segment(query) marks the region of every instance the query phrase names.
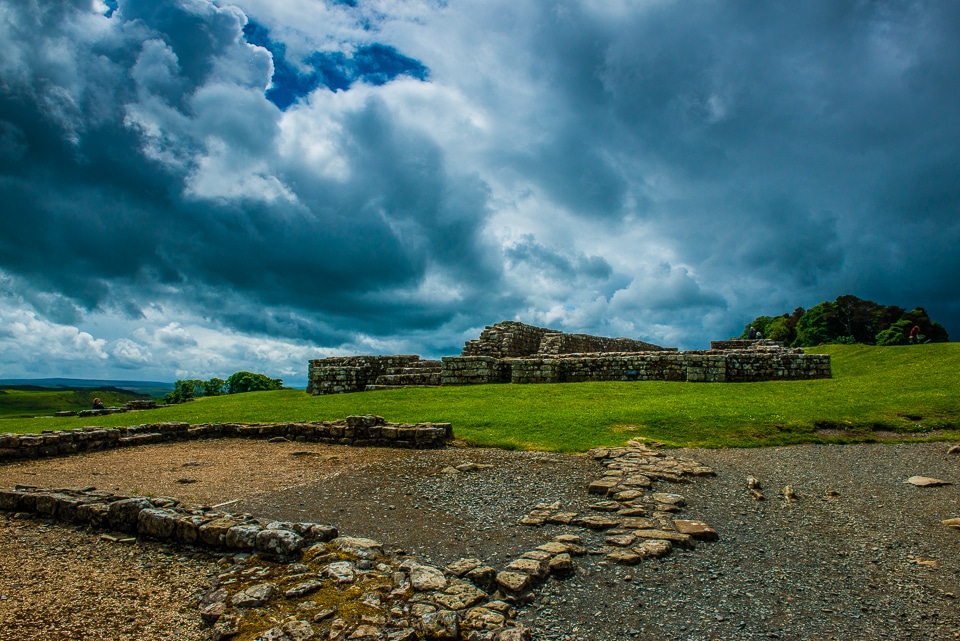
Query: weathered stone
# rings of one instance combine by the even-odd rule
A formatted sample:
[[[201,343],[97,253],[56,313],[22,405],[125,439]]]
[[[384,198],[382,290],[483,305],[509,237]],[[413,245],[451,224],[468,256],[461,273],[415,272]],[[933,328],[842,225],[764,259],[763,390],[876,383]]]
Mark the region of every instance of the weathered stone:
[[[384,555],[384,551],[381,543],[367,538],[347,537],[341,536],[330,541],[330,545],[337,550],[350,554],[360,559],[374,560]]]
[[[616,563],[624,565],[635,565],[641,561],[642,557],[638,554],[630,550],[620,549],[616,549],[605,556],[607,558]]]
[[[615,501],[632,501],[639,498],[643,497],[644,493],[642,490],[623,490],[613,494],[612,497]]]
[[[566,553],[562,553],[557,555],[549,560],[548,565],[548,569],[551,574],[555,576],[567,576],[574,572],[574,565],[570,554]]]
[[[234,606],[242,608],[260,607],[270,599],[275,593],[276,587],[269,583],[262,583],[250,587],[236,594],[232,597],[231,602]]]
[[[417,622],[417,627],[423,639],[434,641],[456,641],[459,637],[460,633],[459,624],[459,618],[456,613],[448,610],[441,610],[441,611],[424,614]]]
[[[520,592],[530,587],[531,581],[529,574],[520,572],[502,571],[496,574],[496,583],[505,590],[513,593]]]
[[[139,534],[161,539],[169,539],[175,534],[177,521],[179,516],[178,513],[172,510],[155,508],[149,508],[140,511],[138,517],[138,525],[137,530]]]
[[[221,547],[225,545],[226,534],[229,529],[237,525],[237,522],[228,518],[218,518],[200,525],[198,529],[199,534],[198,538],[204,544],[215,547]]]
[[[468,610],[463,617],[462,628],[469,630],[490,630],[495,629],[503,625],[507,618],[502,614],[493,610],[483,607],[475,607]]]
[[[622,535],[608,536],[605,540],[606,544],[618,547],[628,547],[633,544],[636,539],[635,535],[627,534]]]
[[[319,581],[314,580],[300,583],[284,591],[284,596],[287,598],[297,598],[305,596],[318,590],[322,587],[322,583]]]
[[[240,632],[240,627],[241,617],[237,616],[223,616],[215,624],[211,634],[212,641],[220,641],[231,638]]]
[[[678,532],[689,535],[698,540],[715,541],[719,539],[717,531],[701,521],[689,520],[673,520],[673,524]]]
[[[221,602],[215,602],[201,608],[200,613],[201,617],[209,624],[213,624],[217,622],[224,613],[226,609],[225,603]]]
[[[672,543],[668,540],[664,540],[650,539],[643,542],[633,548],[633,551],[639,555],[644,559],[651,558],[660,558],[669,554],[672,550]]]
[[[589,509],[596,511],[605,512],[614,512],[620,509],[621,505],[616,501],[610,500],[612,501],[603,501],[589,505]]]
[[[632,517],[626,517],[621,519],[621,527],[625,529],[652,529],[657,527],[657,524],[655,520],[650,518],[636,517],[630,516]]]
[[[489,566],[480,566],[470,571],[464,576],[479,588],[490,592],[496,585],[497,570]]]
[[[481,566],[481,562],[479,559],[461,559],[452,563],[445,568],[445,571],[450,574],[457,577],[461,577],[476,568]]]
[[[228,591],[224,588],[219,588],[208,591],[202,598],[200,603],[201,607],[214,603],[226,601],[229,595]]]
[[[380,629],[371,625],[360,624],[347,638],[353,641],[378,641],[383,638]]]
[[[690,535],[677,532],[662,530],[652,530],[645,529],[635,531],[634,535],[642,539],[647,539],[664,540],[687,547],[694,547],[694,540]]]
[[[278,627],[274,627],[267,630],[255,638],[254,641],[289,641],[282,629]]]
[[[960,454],[960,445],[952,445],[947,451],[947,453],[952,455],[959,454]]]
[[[491,641],[532,641],[532,634],[529,629],[522,625],[518,625],[514,627],[503,628],[495,633]]]
[[[298,555],[304,546],[304,538],[289,530],[279,529],[266,529],[259,532],[256,537],[256,547],[259,551],[279,556],[286,558]]]
[[[588,493],[591,494],[607,495],[609,491],[618,485],[620,479],[613,477],[603,477],[605,478],[598,479],[590,483],[588,487]]]
[[[485,592],[466,582],[462,582],[447,586],[443,593],[434,596],[435,602],[447,609],[452,610],[460,610],[472,607],[486,600],[488,596]]]
[[[656,502],[661,504],[670,505],[678,507],[682,507],[686,505],[685,497],[679,494],[671,493],[654,493],[651,498]]]
[[[441,591],[446,587],[447,583],[446,579],[440,570],[430,566],[418,565],[409,570],[410,582],[413,588],[418,592],[433,591]]]
[[[645,475],[639,474],[628,477],[621,482],[621,485],[630,488],[642,487],[643,488],[651,488],[653,484],[651,479]]]
[[[555,512],[546,518],[546,522],[552,524],[557,524],[566,525],[571,523],[578,515],[574,512]]]
[[[535,580],[539,580],[545,577],[548,572],[547,566],[542,561],[526,558],[520,558],[512,561],[505,566],[505,570],[512,572],[521,572],[526,574]]]
[[[107,517],[109,521],[110,527],[116,530],[127,532],[135,532],[137,528],[139,513],[141,510],[155,507],[147,498],[138,497],[115,501],[109,504]]]
[[[300,620],[296,620],[285,623],[282,627],[283,633],[292,641],[310,641],[317,638],[316,634],[311,624],[305,621]]]
[[[608,517],[598,516],[587,516],[583,517],[580,517],[574,521],[574,524],[583,527],[596,530],[603,530],[612,528],[620,525],[620,520]]]
[[[960,518],[954,518],[941,521],[942,524],[955,529],[960,530]]]
[[[225,543],[227,547],[234,549],[256,549],[257,535],[261,532],[261,528],[255,524],[246,524],[231,527],[226,531],[225,538]]]
[[[340,584],[352,583],[355,579],[355,571],[353,563],[349,561],[340,561],[331,563],[324,568],[324,574]]]

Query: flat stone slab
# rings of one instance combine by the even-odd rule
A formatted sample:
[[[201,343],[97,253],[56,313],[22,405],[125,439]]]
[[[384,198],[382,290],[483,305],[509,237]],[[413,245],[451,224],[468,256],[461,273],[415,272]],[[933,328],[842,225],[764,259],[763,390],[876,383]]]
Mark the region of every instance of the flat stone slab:
[[[637,538],[661,540],[669,541],[687,547],[694,547],[694,539],[688,534],[663,530],[653,530],[643,529],[638,530],[633,533]]]
[[[701,521],[691,520],[673,520],[673,525],[680,533],[689,535],[698,540],[711,541],[715,541],[719,539],[719,535],[717,531]]]
[[[574,524],[583,527],[596,530],[603,530],[618,527],[621,523],[621,520],[602,516],[586,516],[578,518],[574,522]]]

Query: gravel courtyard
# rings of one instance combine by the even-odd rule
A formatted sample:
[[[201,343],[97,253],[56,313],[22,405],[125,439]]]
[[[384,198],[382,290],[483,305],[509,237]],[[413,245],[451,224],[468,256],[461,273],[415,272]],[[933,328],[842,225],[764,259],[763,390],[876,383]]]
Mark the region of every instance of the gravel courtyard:
[[[656,491],[681,493],[688,503],[681,518],[702,520],[717,530],[721,539],[634,566],[620,566],[606,559],[604,533],[577,529],[591,553],[576,560],[577,572],[570,580],[548,582],[518,617],[535,630],[534,639],[602,640],[891,639],[960,639],[960,533],[940,523],[960,515],[960,456],[947,454],[949,443],[915,443],[901,445],[798,446],[785,448],[669,451],[712,467],[717,474],[687,483],[657,482]],[[168,496],[209,505],[231,502],[228,509],[286,520],[310,520],[336,525],[342,533],[379,539],[389,551],[401,550],[440,567],[461,557],[477,557],[495,566],[573,527],[565,526],[526,527],[516,523],[539,503],[560,503],[563,508],[584,513],[597,497],[587,495],[587,485],[604,472],[600,464],[587,456],[452,447],[434,451],[362,449],[312,444],[219,440],[159,445],[0,466],[0,486],[93,486],[119,492]],[[216,567],[206,555],[141,541],[132,546],[101,540],[98,535],[34,519],[0,515],[0,640],[63,639],[200,640],[205,634],[194,604]],[[921,488],[903,482],[913,475],[936,477],[955,484]],[[766,500],[756,501],[747,489],[747,476],[759,478]],[[482,468],[458,473],[446,468],[470,461]],[[789,503],[778,493],[791,485],[800,499]]]

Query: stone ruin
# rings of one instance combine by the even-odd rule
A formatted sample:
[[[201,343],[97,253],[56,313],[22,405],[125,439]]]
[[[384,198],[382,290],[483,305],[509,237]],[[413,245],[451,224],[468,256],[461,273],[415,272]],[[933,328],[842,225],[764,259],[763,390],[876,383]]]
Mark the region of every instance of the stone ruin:
[[[802,349],[790,349],[779,343],[767,340],[740,340],[712,341],[710,349],[684,351],[626,338],[609,338],[578,334],[569,334],[512,321],[505,321],[485,328],[478,339],[467,341],[461,355],[444,357],[440,360],[422,360],[416,355],[334,357],[309,361],[307,392],[317,395],[409,387],[427,387],[498,383],[550,383],[596,381],[627,381],[750,382],[772,380],[801,380],[831,377],[830,355],[804,354]]]

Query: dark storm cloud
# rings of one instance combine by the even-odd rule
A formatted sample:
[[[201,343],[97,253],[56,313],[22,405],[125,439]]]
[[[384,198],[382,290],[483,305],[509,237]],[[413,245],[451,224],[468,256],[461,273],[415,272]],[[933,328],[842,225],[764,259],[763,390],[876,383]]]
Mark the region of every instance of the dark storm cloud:
[[[795,302],[815,303],[840,290],[899,301],[923,287],[929,303],[947,323],[956,310],[948,283],[958,271],[947,249],[959,240],[954,222],[960,212],[960,121],[953,112],[960,101],[960,7],[950,2],[869,2],[731,3],[657,3],[633,12],[612,6],[607,11],[571,2],[545,6],[533,42],[542,55],[535,68],[552,97],[541,97],[547,115],[563,125],[544,132],[540,167],[526,175],[538,179],[546,193],[572,211],[592,220],[631,216],[656,222],[663,238],[674,241],[680,261],[701,268],[701,281],[716,292],[743,273],[763,273],[772,290],[795,292]],[[872,264],[883,276],[863,275],[860,264]],[[652,192],[648,183],[666,178],[666,189]],[[585,180],[596,192],[578,186]]]
[[[345,2],[237,0],[237,6],[200,0],[118,0],[94,10],[90,1],[0,2],[0,200],[0,323],[5,337],[47,332],[68,344],[72,360],[84,345],[101,361],[129,368],[158,359],[172,346],[194,355],[171,362],[179,372],[220,351],[236,359],[252,352],[247,337],[278,339],[255,362],[293,362],[297,340],[344,351],[393,349],[452,354],[475,328],[510,317],[576,331],[626,335],[694,348],[736,331],[757,314],[775,314],[849,294],[906,307],[922,305],[957,337],[960,220],[960,4],[943,1],[677,2]],[[1,344],[8,364],[20,358],[18,350]]]
[[[0,96],[0,195],[7,204],[0,246],[0,268],[25,276],[37,290],[52,292],[49,303],[34,299],[35,308],[60,320],[75,320],[69,300],[88,310],[118,306],[136,315],[136,295],[151,300],[173,291],[180,304],[210,306],[208,313],[246,330],[331,339],[318,321],[278,322],[288,309],[303,309],[359,331],[383,333],[383,314],[392,314],[394,329],[443,322],[448,313],[396,300],[391,294],[416,288],[431,268],[456,276],[468,300],[484,296],[482,282],[496,278],[498,266],[487,260],[477,232],[486,217],[486,187],[476,178],[452,176],[445,170],[442,150],[421,135],[396,127],[380,102],[372,97],[345,116],[342,146],[355,175],[347,182],[302,173],[276,156],[279,113],[264,97],[272,66],[266,51],[246,45],[241,32],[245,18],[237,9],[206,4],[123,0],[109,19],[90,14],[86,2],[23,6],[14,10],[18,67],[4,70],[5,90]],[[402,73],[424,76],[424,69],[387,46],[371,45],[359,49],[351,60],[353,77],[376,86]],[[57,72],[43,62],[56,37],[70,39],[72,74]],[[207,292],[220,289],[239,293],[233,310],[219,310]],[[85,36],[74,32],[84,21],[96,27]]]

